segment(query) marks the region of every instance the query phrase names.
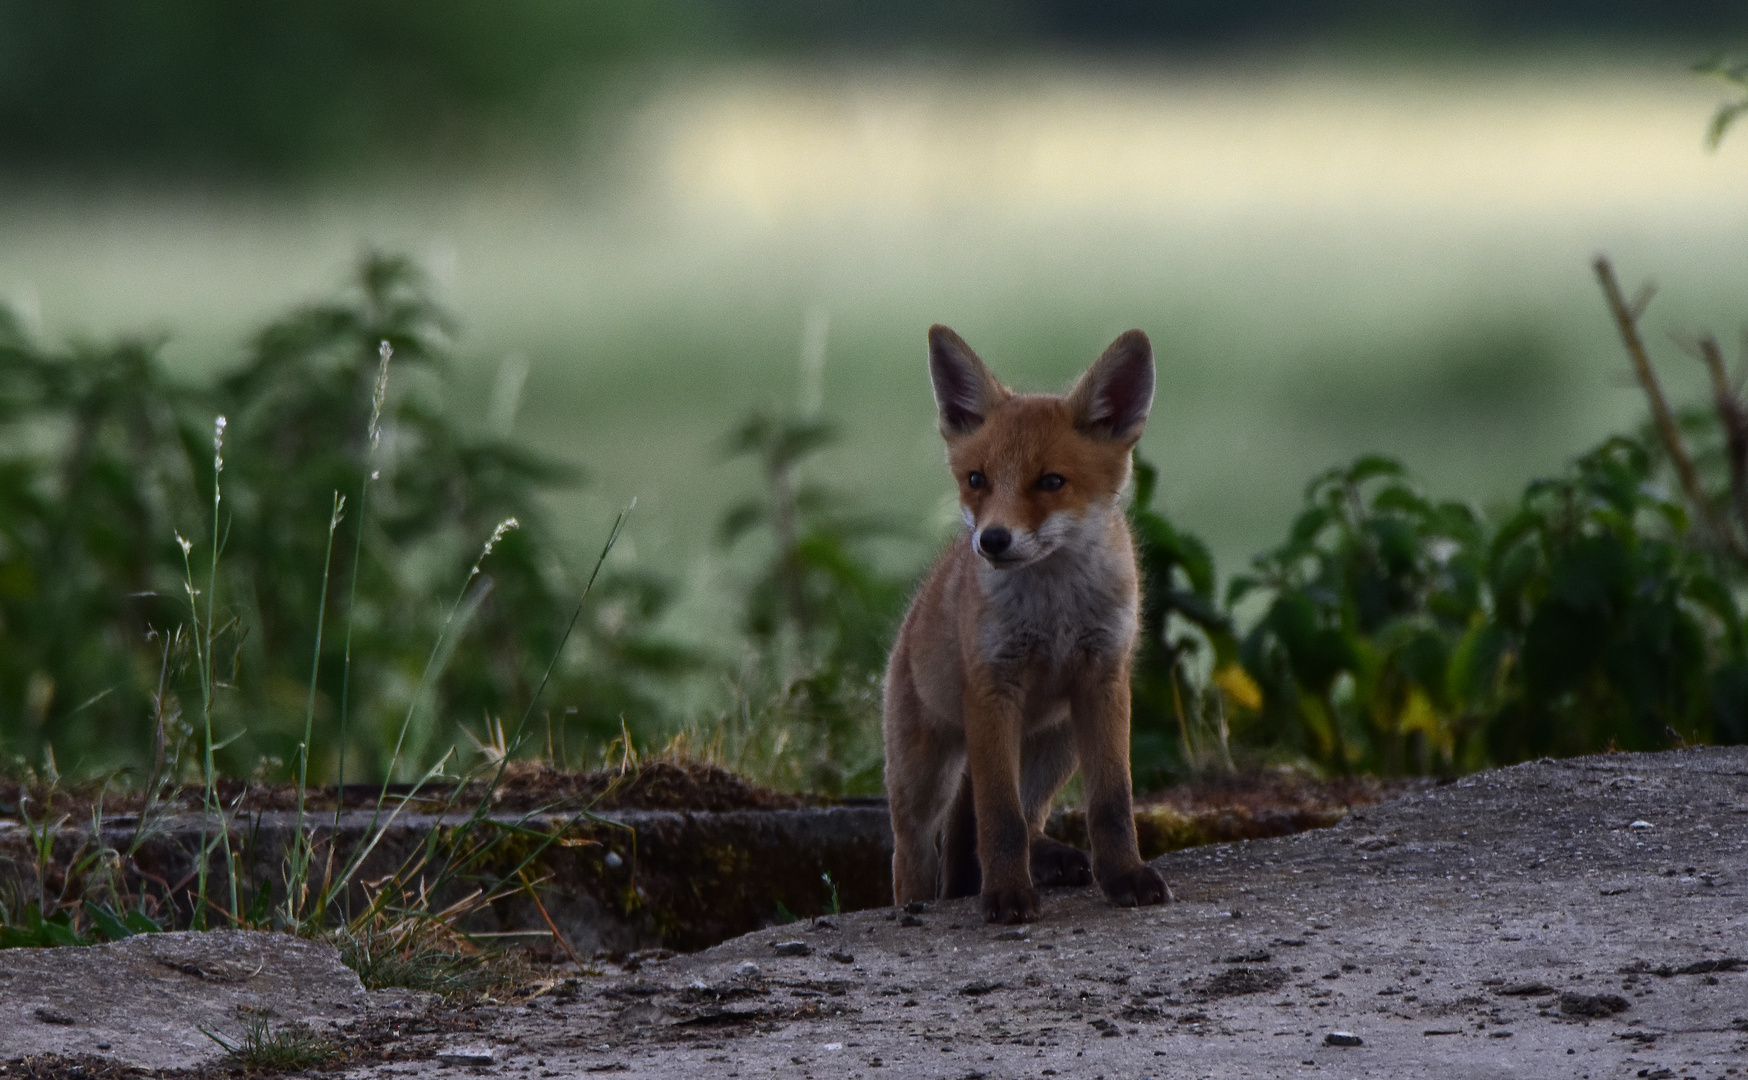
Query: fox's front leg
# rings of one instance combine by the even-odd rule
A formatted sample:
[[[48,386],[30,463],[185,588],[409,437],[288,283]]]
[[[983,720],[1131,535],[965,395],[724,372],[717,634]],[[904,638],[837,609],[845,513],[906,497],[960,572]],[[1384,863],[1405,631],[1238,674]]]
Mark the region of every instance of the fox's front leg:
[[[888,673],[884,704],[885,783],[888,793],[894,843],[892,866],[895,904],[901,905],[914,901],[933,901],[940,895],[941,865],[935,842],[964,770],[964,746],[950,725],[928,715],[908,665],[906,642],[901,638]]]
[[[987,922],[1015,923],[1033,920],[1039,912],[1039,901],[1031,879],[1029,860],[1030,839],[1020,793],[1022,733],[1019,694],[1014,689],[984,685],[967,687],[964,718],[968,769],[971,775],[981,879],[981,911]]]
[[[1087,823],[1093,858],[1093,874],[1108,900],[1123,907],[1162,903],[1169,894],[1162,876],[1140,859],[1133,814],[1130,757],[1130,672],[1126,662],[1090,668],[1078,678],[1071,694],[1071,719],[1087,794]]]

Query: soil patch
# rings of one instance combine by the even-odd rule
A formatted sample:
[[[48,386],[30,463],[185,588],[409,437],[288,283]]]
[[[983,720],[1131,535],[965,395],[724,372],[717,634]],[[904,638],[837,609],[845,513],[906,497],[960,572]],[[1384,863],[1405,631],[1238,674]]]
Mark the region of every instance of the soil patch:
[[[784,793],[762,788],[714,764],[657,759],[623,771],[565,772],[539,762],[512,761],[494,788],[484,782],[422,785],[388,784],[387,792],[390,803],[410,800],[409,809],[437,812],[446,808],[472,810],[489,796],[492,809],[508,812],[598,810],[686,810],[710,812],[783,809],[832,804],[835,800]],[[145,793],[99,781],[63,786],[0,779],[0,816],[17,817],[22,811],[37,819],[66,815],[85,821],[99,805],[107,818],[140,813],[147,807]],[[255,783],[226,777],[217,784],[221,804],[244,813],[296,810],[298,790],[292,785]],[[373,808],[385,789],[379,784],[347,784],[343,789],[313,788],[306,793],[305,809],[316,812]],[[158,804],[169,809],[198,812],[205,796],[201,787],[183,787]]]

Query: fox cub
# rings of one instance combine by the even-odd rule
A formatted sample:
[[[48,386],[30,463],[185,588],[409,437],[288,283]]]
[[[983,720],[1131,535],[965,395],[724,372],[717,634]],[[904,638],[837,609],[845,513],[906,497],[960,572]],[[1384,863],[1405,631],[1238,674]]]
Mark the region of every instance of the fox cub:
[[[929,331],[929,365],[942,433],[968,532],[941,557],[910,607],[889,659],[884,694],[886,777],[894,836],[893,891],[897,903],[980,894],[983,917],[990,922],[1028,922],[1040,911],[1036,886],[1097,883],[1112,902],[1126,906],[1160,903],[1168,896],[1165,882],[1139,855],[1132,808],[1130,760],[1130,673],[1140,607],[1137,560],[1119,497],[1154,397],[1151,343],[1139,330],[1120,335],[1065,397],[1015,394],[1000,383],[956,333],[938,324]],[[1078,766],[1084,773],[1092,857],[1042,834],[1053,797]]]

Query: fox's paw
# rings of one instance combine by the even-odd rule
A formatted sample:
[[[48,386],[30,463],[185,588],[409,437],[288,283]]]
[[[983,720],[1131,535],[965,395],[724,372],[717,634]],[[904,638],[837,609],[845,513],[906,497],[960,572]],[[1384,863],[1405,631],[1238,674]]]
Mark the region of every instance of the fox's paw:
[[[981,894],[981,911],[986,922],[1009,924],[1033,921],[1039,914],[1040,906],[1036,889],[1027,887],[987,889]]]
[[[1036,836],[1030,842],[1030,868],[1034,885],[1041,887],[1082,886],[1090,884],[1093,880],[1090,860],[1086,853],[1074,847],[1043,836]]]
[[[1114,905],[1129,907],[1163,903],[1171,894],[1161,875],[1151,867],[1143,864],[1132,868],[1101,875],[1100,886],[1105,895]]]

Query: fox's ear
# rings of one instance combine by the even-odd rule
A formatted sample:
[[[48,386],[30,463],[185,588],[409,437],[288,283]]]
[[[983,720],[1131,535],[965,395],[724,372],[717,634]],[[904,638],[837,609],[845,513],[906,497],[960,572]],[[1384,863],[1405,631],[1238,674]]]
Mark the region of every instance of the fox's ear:
[[[1154,369],[1151,345],[1145,334],[1139,330],[1130,330],[1119,336],[1079,380],[1067,399],[1077,428],[1098,438],[1131,442],[1139,438],[1150,411],[1155,387]]]
[[[963,339],[947,326],[936,324],[929,329],[929,366],[942,436],[949,438],[968,434],[982,425],[992,406],[1008,394]]]

